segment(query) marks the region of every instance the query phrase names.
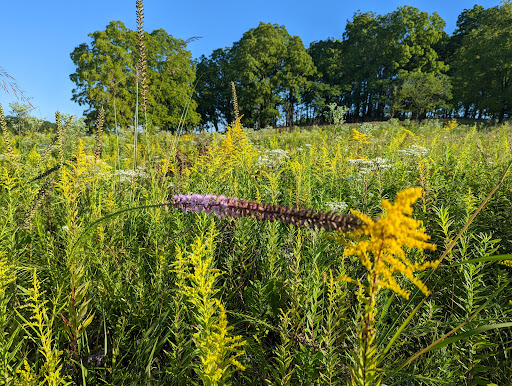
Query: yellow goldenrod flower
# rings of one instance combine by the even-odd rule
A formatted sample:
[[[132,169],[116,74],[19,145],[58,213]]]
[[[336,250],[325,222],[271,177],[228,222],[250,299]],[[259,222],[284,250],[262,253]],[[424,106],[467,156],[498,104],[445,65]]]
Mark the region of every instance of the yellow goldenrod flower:
[[[176,284],[192,306],[193,315],[199,330],[193,335],[201,365],[200,377],[205,385],[212,385],[227,384],[227,381],[234,372],[246,370],[237,358],[245,354],[243,347],[246,343],[240,335],[234,335],[230,333],[233,328],[229,326],[224,305],[215,296],[219,290],[215,286],[218,277],[222,275],[221,271],[213,267],[215,240],[216,234],[212,225],[208,234],[197,237],[192,247],[192,251],[186,255],[184,251],[178,246],[175,270],[178,280]]]
[[[448,120],[450,121],[446,122],[444,127],[446,130],[450,130],[456,128],[458,124],[456,120]]]
[[[387,288],[404,298],[409,298],[411,292],[401,288],[394,275],[400,273],[406,277],[426,295],[429,293],[427,287],[413,273],[438,265],[439,261],[420,264],[412,262],[406,255],[403,248],[435,249],[435,245],[428,243],[429,237],[421,226],[421,222],[410,217],[413,212],[412,205],[421,195],[423,191],[419,188],[410,188],[399,193],[393,204],[386,200],[381,201],[385,213],[375,221],[368,216],[358,212],[354,212],[364,223],[363,227],[348,235],[352,239],[345,250],[345,256],[357,256],[368,272],[366,285],[350,277],[342,276],[338,279],[357,284],[358,288],[356,293],[358,301],[363,309],[358,336],[359,344],[354,358],[355,363],[351,371],[352,385],[367,385],[380,384],[382,374],[378,368],[377,348],[375,344],[377,334],[375,324],[378,311],[377,304],[377,297],[381,288]]]
[[[244,164],[244,162],[253,158],[257,155],[256,151],[247,136],[247,134],[243,129],[241,125],[241,120],[242,116],[240,116],[234,123],[228,126],[225,138],[222,141],[220,149],[229,162]]]
[[[352,128],[352,134],[351,139],[364,144],[370,144],[369,138],[372,138],[373,136],[369,134],[365,134],[360,132],[354,128]]]
[[[387,200],[383,200],[382,204],[385,214],[375,221],[368,216],[358,212],[354,213],[366,224],[363,228],[354,232],[352,237],[355,241],[346,248],[345,255],[350,256],[357,256],[369,273],[369,284],[375,287],[377,291],[380,287],[390,289],[405,298],[409,298],[410,292],[401,288],[395,278],[394,273],[401,273],[414,283],[427,296],[429,292],[426,287],[419,279],[414,276],[414,272],[437,266],[438,262],[428,262],[421,264],[412,263],[402,248],[435,249],[435,245],[428,243],[429,237],[421,226],[421,222],[410,217],[413,211],[412,205],[421,195],[421,188],[411,188],[403,191],[398,194],[393,204]]]
[[[415,137],[415,134],[409,130],[404,128],[405,129],[402,129],[404,133],[412,137]]]

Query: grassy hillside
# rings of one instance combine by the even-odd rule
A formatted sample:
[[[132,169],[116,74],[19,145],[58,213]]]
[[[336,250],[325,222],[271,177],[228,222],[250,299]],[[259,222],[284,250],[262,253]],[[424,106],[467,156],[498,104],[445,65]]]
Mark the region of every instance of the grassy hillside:
[[[234,123],[225,134],[172,135],[165,132],[138,135],[137,142],[129,133],[78,137],[67,131],[67,123],[59,120],[57,131],[14,137],[4,125],[0,145],[0,376],[6,384],[178,384],[286,385],[373,384],[381,377],[384,384],[508,384],[512,378],[510,355],[511,268],[505,264],[510,255],[495,260],[489,257],[512,252],[512,180],[508,174],[473,221],[471,216],[507,172],[511,160],[512,125],[503,125],[484,129],[434,121],[416,124],[393,121],[382,124],[300,129],[285,133],[270,129],[251,132]],[[204,197],[208,194],[256,201],[245,206],[244,201]],[[450,332],[434,349],[412,357]],[[339,224],[345,221],[357,224],[347,233]],[[451,249],[450,245],[466,224],[470,224]],[[283,221],[264,221],[269,216]]]

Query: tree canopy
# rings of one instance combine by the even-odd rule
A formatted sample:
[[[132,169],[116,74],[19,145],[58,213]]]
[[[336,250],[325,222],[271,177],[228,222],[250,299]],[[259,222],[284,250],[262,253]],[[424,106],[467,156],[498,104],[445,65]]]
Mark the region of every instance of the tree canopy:
[[[295,118],[297,104],[301,102],[301,95],[312,86],[310,77],[317,71],[299,36],[290,36],[285,27],[274,24],[260,23],[257,27],[245,32],[241,39],[233,44],[231,48],[215,50],[209,58],[202,56],[197,66],[198,76],[198,93],[199,111],[203,112],[208,121],[217,127],[220,121],[231,121],[232,116],[231,109],[231,93],[230,81],[233,81],[236,85],[240,113],[244,115],[244,123],[249,126],[262,127],[277,124],[278,119],[283,118],[292,125]]]
[[[230,47],[216,49],[209,55],[203,55],[193,63],[185,41],[173,37],[160,29],[144,35],[147,53],[148,113],[150,123],[165,129],[175,129],[186,109],[185,123],[188,127],[213,126],[217,131],[234,121],[231,81],[236,85],[239,109],[245,125],[260,128],[270,125],[285,124],[291,127],[296,123],[325,123],[328,110],[336,105],[348,107],[347,121],[379,120],[391,117],[413,118],[461,116],[466,118],[495,117],[501,121],[512,114],[512,3],[505,1],[499,6],[487,9],[477,5],[462,12],[457,21],[457,28],[451,36],[444,31],[445,21],[436,13],[427,13],[410,6],[402,6],[384,16],[371,12],[356,12],[339,37],[312,42],[307,50],[300,37],[290,35],[284,26],[261,22],[258,26],[247,31]],[[92,124],[100,107],[105,107],[107,127],[114,127],[115,117],[120,126],[132,125],[137,95],[136,86],[137,35],[119,22],[111,22],[104,31],[97,31],[89,35],[93,41],[79,45],[71,55],[77,70],[70,77],[76,85],[72,99],[87,107],[87,123]]]
[[[512,4],[506,2],[500,7],[496,7],[485,10],[477,5],[471,10],[466,11],[459,17],[458,28],[454,36],[459,44],[455,53],[454,64],[455,68],[453,80],[456,95],[467,116],[471,111],[494,115],[502,122],[506,114],[512,113]]]
[[[81,43],[70,55],[76,67],[76,72],[69,76],[76,85],[72,92],[72,99],[82,105],[89,106],[86,112],[86,121],[90,126],[94,121],[101,106],[105,109],[105,127],[114,128],[115,119],[120,126],[133,125],[137,95],[136,88],[137,32],[126,28],[121,21],[113,21],[102,31],[97,31],[88,35],[92,38],[91,44]],[[183,112],[190,103],[185,119],[185,125],[196,126],[201,118],[196,111],[196,101],[188,101],[192,95],[195,72],[191,60],[191,54],[186,48],[186,44],[183,40],[174,38],[161,29],[144,34],[146,49],[148,94],[148,120],[152,125],[167,129],[172,129],[178,126]]]

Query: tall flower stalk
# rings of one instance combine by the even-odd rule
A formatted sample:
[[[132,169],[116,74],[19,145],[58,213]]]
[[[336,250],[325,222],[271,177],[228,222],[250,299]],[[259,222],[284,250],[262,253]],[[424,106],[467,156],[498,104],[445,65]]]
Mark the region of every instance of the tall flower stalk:
[[[233,327],[229,326],[226,311],[223,304],[216,296],[219,291],[215,286],[218,278],[223,273],[214,267],[214,254],[216,233],[212,224],[206,234],[199,236],[192,245],[192,251],[187,253],[178,247],[175,268],[177,275],[177,286],[188,301],[197,326],[197,332],[192,335],[195,343],[200,361],[197,371],[199,377],[206,386],[228,385],[231,375],[237,371],[244,371],[245,367],[238,359],[245,354],[244,347],[246,343],[241,336],[232,334]]]
[[[357,298],[363,310],[358,331],[358,346],[355,357],[355,364],[352,370],[352,384],[360,386],[379,385],[381,381],[381,375],[377,367],[379,357],[375,343],[377,335],[376,322],[378,312],[377,305],[378,295],[382,289],[387,288],[403,298],[408,299],[410,295],[410,291],[401,287],[396,278],[396,274],[401,274],[407,278],[422,292],[427,296],[430,292],[421,280],[415,276],[415,272],[437,267],[438,261],[431,262],[415,263],[408,258],[403,248],[435,249],[435,245],[428,243],[429,238],[422,226],[421,222],[410,217],[413,211],[412,204],[421,197],[421,188],[411,188],[403,191],[398,194],[393,204],[386,200],[382,200],[382,206],[385,212],[376,222],[364,214],[356,212],[358,217],[364,222],[364,226],[349,235],[351,239],[345,251],[346,256],[357,256],[367,271],[367,284],[362,283],[357,279],[344,276],[340,278],[358,285]]]
[[[138,81],[140,80],[141,89],[142,105],[144,110],[145,116],[147,113],[147,81],[146,77],[147,73],[147,68],[145,47],[144,38],[144,9],[143,0],[137,0],[136,3],[137,26],[138,48],[138,56],[137,73]]]
[[[344,232],[353,231],[357,229],[363,225],[363,221],[354,215],[332,212],[322,212],[311,209],[304,209],[270,204],[266,204],[234,197],[219,196],[213,195],[187,194],[189,195],[175,195],[169,204],[174,208],[186,212],[197,212],[214,213],[218,218],[232,217],[236,218],[249,217],[259,220],[278,220],[286,224],[291,224],[299,226],[306,226],[330,231],[335,230],[340,230]]]

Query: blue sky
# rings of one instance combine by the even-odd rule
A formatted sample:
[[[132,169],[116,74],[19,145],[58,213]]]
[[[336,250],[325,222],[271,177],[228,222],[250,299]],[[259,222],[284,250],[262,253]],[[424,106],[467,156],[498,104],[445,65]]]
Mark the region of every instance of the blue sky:
[[[0,66],[14,77],[36,108],[31,115],[54,121],[55,110],[80,116],[85,108],[71,101],[73,85],[68,76],[76,70],[69,55],[77,45],[91,41],[87,34],[102,29],[112,20],[120,20],[129,28],[136,30],[135,1],[122,0],[50,1],[31,0],[11,1],[2,1],[0,29]],[[184,39],[196,36],[203,37],[189,45],[193,57],[197,58],[202,54],[208,55],[215,49],[228,46],[241,38],[244,32],[257,26],[260,21],[284,25],[290,34],[300,36],[307,48],[312,41],[327,39],[331,37],[341,39],[347,21],[359,10],[363,12],[371,11],[381,14],[391,12],[400,6],[409,5],[429,13],[437,12],[446,22],[446,32],[451,34],[455,28],[457,17],[465,9],[471,8],[476,4],[489,8],[500,4],[500,0],[480,0],[477,4],[473,1],[441,0],[380,1],[372,0],[345,1],[263,0],[179,1],[146,0],[144,4],[145,10],[145,30],[150,31],[161,28],[173,36]],[[8,104],[16,99],[8,95],[0,87],[0,101],[7,115],[10,110]]]

